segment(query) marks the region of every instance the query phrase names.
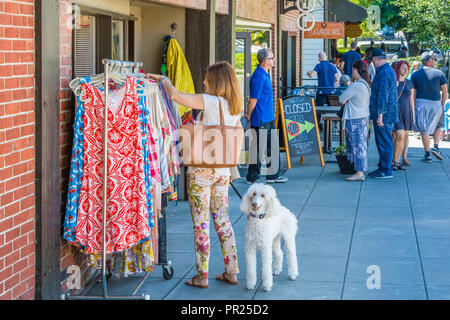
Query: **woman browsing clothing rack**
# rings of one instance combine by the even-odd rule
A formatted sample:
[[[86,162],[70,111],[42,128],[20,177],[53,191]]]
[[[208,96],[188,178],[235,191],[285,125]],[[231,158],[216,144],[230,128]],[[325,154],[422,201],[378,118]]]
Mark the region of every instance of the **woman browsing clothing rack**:
[[[231,172],[229,168],[199,168],[191,166],[187,172],[188,195],[194,230],[195,256],[197,275],[185,283],[188,285],[203,288],[208,288],[208,277],[210,250],[210,212],[211,210],[215,228],[220,240],[225,266],[225,272],[217,276],[217,280],[237,285],[237,279],[236,275],[239,271],[237,257],[237,250],[234,232],[228,214],[228,193]],[[220,62],[206,67],[205,78],[203,82],[206,94],[191,94],[180,92],[173,86],[169,78],[154,74],[147,74],[146,77],[161,83],[171,100],[186,107],[203,111],[203,122],[204,126],[217,125],[220,121],[220,113],[223,112],[225,126],[240,126],[241,96],[236,74],[228,62]]]

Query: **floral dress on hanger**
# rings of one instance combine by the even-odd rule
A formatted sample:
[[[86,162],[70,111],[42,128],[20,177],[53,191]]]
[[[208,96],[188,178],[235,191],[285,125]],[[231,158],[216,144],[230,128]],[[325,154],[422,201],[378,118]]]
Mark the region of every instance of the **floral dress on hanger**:
[[[148,209],[148,205],[145,181],[145,169],[141,138],[142,134],[139,116],[136,79],[128,77],[125,85],[113,93],[123,93],[124,97],[116,111],[108,105],[108,171],[107,210],[106,253],[120,252],[148,239],[150,235],[149,221],[152,214]],[[97,87],[88,83],[81,84],[85,94],[84,137],[84,172],[81,183],[81,192],[77,220],[77,225],[75,242],[79,243],[87,253],[102,253],[103,160],[103,128],[104,104],[101,93]]]

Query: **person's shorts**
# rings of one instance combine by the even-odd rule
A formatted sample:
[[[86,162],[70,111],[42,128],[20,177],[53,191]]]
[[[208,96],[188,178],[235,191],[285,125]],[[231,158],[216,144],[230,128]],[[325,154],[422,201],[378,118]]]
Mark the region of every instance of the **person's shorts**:
[[[443,115],[441,103],[440,101],[431,101],[423,99],[417,99],[415,109],[416,122],[415,124],[416,130],[422,134],[433,134],[441,121],[443,119],[442,116]]]
[[[441,117],[437,125],[438,128],[442,128],[445,127],[445,113],[443,112]]]

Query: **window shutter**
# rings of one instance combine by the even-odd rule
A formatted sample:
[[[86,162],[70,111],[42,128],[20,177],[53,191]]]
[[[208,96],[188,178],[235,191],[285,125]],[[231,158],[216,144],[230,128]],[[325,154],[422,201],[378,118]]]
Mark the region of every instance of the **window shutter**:
[[[89,76],[96,73],[95,62],[96,45],[95,36],[95,18],[91,16],[86,16],[82,18],[82,22],[79,27],[75,28],[74,51],[74,69],[75,77]]]
[[[112,17],[104,15],[97,15],[96,18],[96,52],[97,54],[96,59],[97,73],[104,73],[104,66],[102,60],[105,58],[112,59]]]

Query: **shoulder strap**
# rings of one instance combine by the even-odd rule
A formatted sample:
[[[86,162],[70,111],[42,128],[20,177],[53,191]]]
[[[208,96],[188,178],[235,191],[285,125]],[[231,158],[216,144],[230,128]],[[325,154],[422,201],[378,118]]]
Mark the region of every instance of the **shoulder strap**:
[[[219,106],[220,118],[220,122],[221,126],[224,126],[224,116],[222,108],[222,105],[219,97],[217,97],[219,102]]]
[[[407,81],[405,78],[403,86],[399,94],[398,95],[398,99],[400,99],[400,97],[401,97],[406,86]]]
[[[224,116],[222,108],[222,105],[219,97],[216,98],[218,98],[219,106],[218,104],[220,116],[220,123],[223,127],[224,125]],[[201,112],[201,116],[200,120],[203,125],[204,111]]]
[[[362,80],[359,82],[362,82],[365,86],[369,92],[370,94],[370,88],[366,82],[367,81]]]

